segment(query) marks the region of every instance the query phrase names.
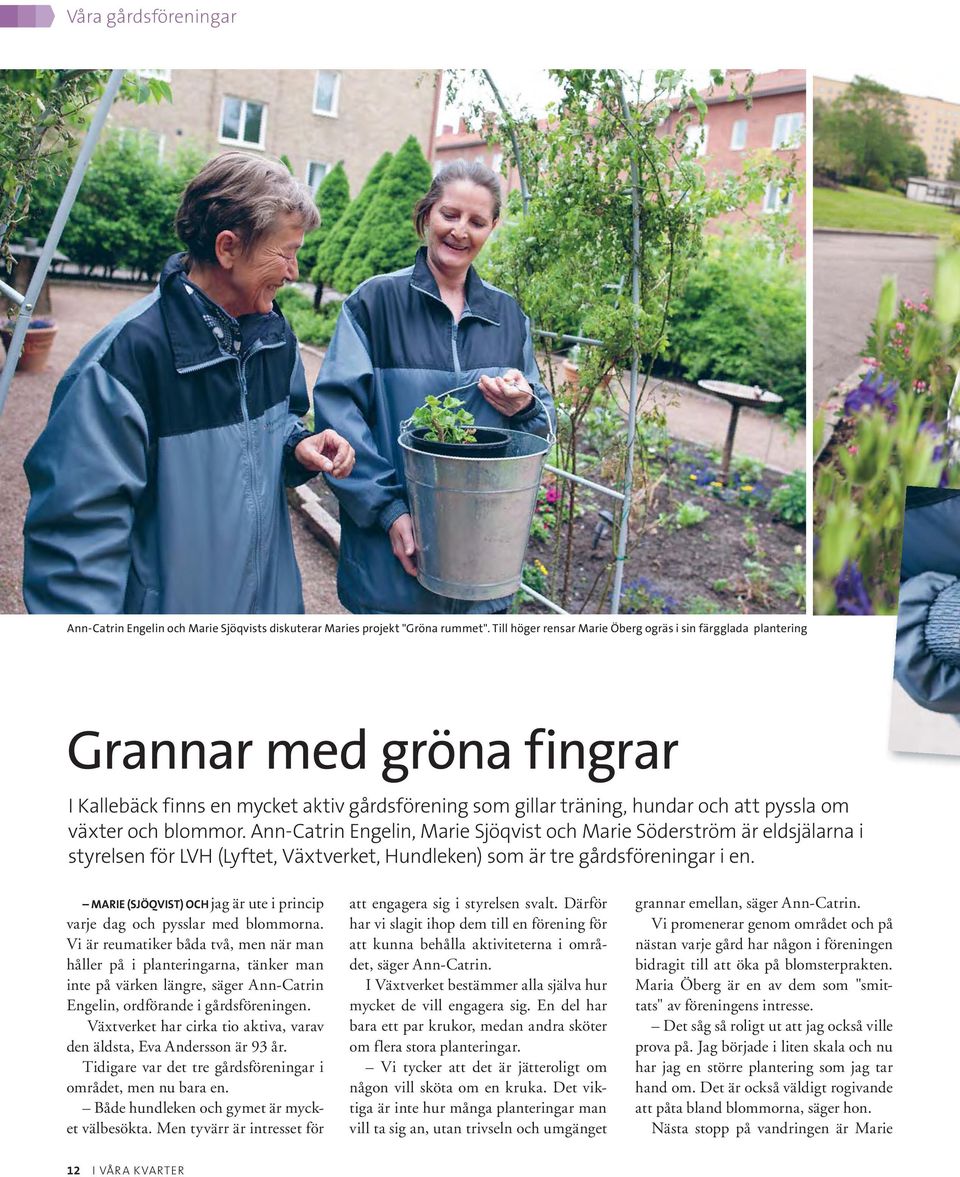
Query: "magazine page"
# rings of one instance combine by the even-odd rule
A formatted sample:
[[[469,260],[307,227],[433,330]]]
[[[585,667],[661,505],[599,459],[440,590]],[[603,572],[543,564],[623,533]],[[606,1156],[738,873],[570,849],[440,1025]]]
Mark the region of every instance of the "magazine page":
[[[0,290],[5,318],[0,376],[0,640],[4,654],[2,769],[9,804],[2,863],[10,910],[3,986],[10,1027],[7,1151],[18,1173],[97,1177],[377,1171],[631,1169],[636,1163],[757,1173],[943,1166],[957,1035],[948,1016],[957,955],[949,939],[956,809],[949,759],[908,753],[953,750],[955,718],[901,687],[903,607],[900,558],[908,482],[937,497],[952,492],[959,279],[950,202],[955,84],[935,62],[940,106],[843,15],[835,32],[861,55],[823,56],[821,35],[797,16],[787,68],[774,68],[770,28],[720,32],[705,5],[602,27],[583,13],[326,13],[104,5],[0,5]],[[934,633],[911,614],[916,647],[953,657],[952,619]],[[627,35],[643,46],[638,65],[597,67]],[[876,115],[878,153],[863,161],[852,143]]]
[[[12,1094],[14,1148],[28,1170],[235,1172],[309,1171],[318,1163],[416,1171],[453,1161],[469,1172],[547,1162],[564,1173],[587,1162],[622,1168],[633,1149],[685,1170],[709,1160],[751,1171],[860,1164],[892,1174],[910,1157],[934,1165],[946,1146],[951,1030],[943,1025],[955,957],[942,936],[952,889],[950,764],[891,761],[883,746],[891,632],[871,621],[851,652],[864,674],[858,689],[812,702],[808,691],[834,646],[829,632],[763,637],[640,627],[633,633],[524,638],[443,634],[323,637],[317,667],[303,668],[302,639],[231,636],[29,634],[6,752],[12,810],[6,864],[12,878],[12,938],[24,957],[7,975],[19,1084]],[[270,692],[233,689],[267,664],[278,669]]]

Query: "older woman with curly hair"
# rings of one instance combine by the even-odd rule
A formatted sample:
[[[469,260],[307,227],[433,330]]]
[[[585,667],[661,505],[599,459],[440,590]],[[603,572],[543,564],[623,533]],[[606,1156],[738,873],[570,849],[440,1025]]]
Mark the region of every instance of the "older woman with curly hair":
[[[47,426],[24,463],[32,494],[25,524],[24,598],[29,611],[68,613],[302,613],[303,603],[284,490],[322,471],[334,478],[346,478],[355,462],[352,447],[332,429],[314,435],[299,422],[309,406],[304,372],[295,335],[273,301],[278,288],[298,277],[296,253],[318,216],[309,192],[280,164],[232,151],[210,161],[185,189],[175,227],[188,252],[169,258],[156,289],[109,324],[83,349],[56,389]]]

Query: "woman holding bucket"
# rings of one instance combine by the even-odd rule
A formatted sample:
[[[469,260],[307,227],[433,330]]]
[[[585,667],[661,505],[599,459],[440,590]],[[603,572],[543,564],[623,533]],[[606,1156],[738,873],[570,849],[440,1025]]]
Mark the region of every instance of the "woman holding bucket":
[[[501,203],[500,179],[480,162],[456,161],[442,168],[412,212],[418,233],[424,242],[412,267],[367,280],[346,300],[314,391],[315,429],[332,428],[351,439],[358,457],[352,477],[332,487],[341,505],[341,547],[337,586],[341,602],[353,613],[503,613],[510,596],[485,601],[467,601],[433,593],[418,583],[413,525],[407,503],[399,438],[401,425],[426,398],[453,389],[480,426],[497,426],[544,435],[550,432],[552,403],[538,376],[528,320],[512,297],[480,279],[472,264],[498,221]]]

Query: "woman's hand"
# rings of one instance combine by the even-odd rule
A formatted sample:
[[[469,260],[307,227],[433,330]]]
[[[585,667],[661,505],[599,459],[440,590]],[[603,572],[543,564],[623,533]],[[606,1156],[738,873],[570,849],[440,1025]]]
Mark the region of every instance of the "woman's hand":
[[[504,416],[511,417],[529,406],[533,398],[532,390],[521,372],[516,369],[511,369],[502,377],[481,376],[478,382],[479,389],[487,402]]]
[[[417,572],[415,539],[412,518],[409,513],[404,513],[397,518],[390,527],[388,532],[393,553],[408,574],[416,576]]]
[[[355,464],[356,456],[353,447],[342,437],[332,429],[328,429],[303,439],[295,448],[294,455],[297,461],[307,469],[327,474],[335,478],[345,478],[350,474]]]

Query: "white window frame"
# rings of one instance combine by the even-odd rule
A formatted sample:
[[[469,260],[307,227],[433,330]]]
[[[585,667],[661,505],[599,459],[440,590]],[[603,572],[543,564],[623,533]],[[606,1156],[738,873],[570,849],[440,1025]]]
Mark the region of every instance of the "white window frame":
[[[260,150],[265,149],[268,108],[268,103],[250,100],[233,95],[224,95],[221,104],[221,111],[219,123],[218,141],[223,144]],[[237,101],[241,102],[240,123],[241,133],[245,125],[248,104],[261,106],[262,111],[260,126],[260,141],[256,143],[238,138],[230,138],[223,135],[225,105],[227,101]]]
[[[782,186],[772,179],[767,185],[764,194],[762,208],[763,213],[775,213],[783,209],[789,209],[793,202],[793,195],[792,191],[788,193],[785,199],[781,196]]]
[[[745,118],[741,119],[737,119],[733,124],[730,143],[730,149],[739,151],[746,148],[749,120]]]
[[[692,122],[685,128],[685,145],[686,151],[694,154],[698,157],[704,156],[707,152],[709,137],[709,127],[706,123]]]
[[[333,118],[339,117],[339,101],[341,78],[341,71],[317,70],[314,83],[312,102],[312,111],[314,115]],[[318,108],[317,103],[317,92],[320,73],[333,75],[334,84],[330,110]]]
[[[800,145],[800,132],[804,125],[804,112],[794,112],[792,113],[777,115],[775,122],[771,146],[773,150],[794,149]]]
[[[332,167],[331,163],[327,161],[308,160],[306,169],[305,182],[315,196],[320,185],[330,172]],[[314,167],[321,167],[325,170],[315,185],[311,183],[311,169]]]

